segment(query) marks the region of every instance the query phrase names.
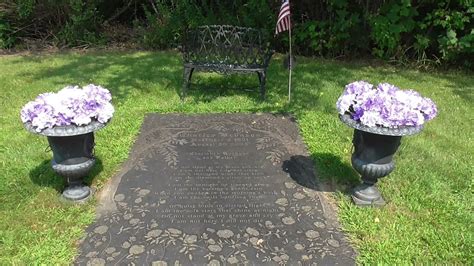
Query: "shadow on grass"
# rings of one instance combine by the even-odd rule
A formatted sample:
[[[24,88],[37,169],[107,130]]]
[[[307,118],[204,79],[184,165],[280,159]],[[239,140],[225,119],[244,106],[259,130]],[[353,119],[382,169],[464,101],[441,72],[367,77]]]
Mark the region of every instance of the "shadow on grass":
[[[273,58],[268,69],[266,88],[266,104],[248,110],[252,112],[290,112],[294,114],[311,109],[317,108],[324,111],[334,112],[334,104],[321,101],[321,96],[329,90],[327,84],[336,85],[342,93],[343,86],[356,78],[352,72],[353,69],[346,67],[341,67],[336,64],[324,64],[320,62],[307,62],[308,60],[298,65],[292,72],[292,96],[290,104],[277,106],[272,104],[279,102],[287,97],[288,93],[288,84],[289,72],[281,66],[282,58]],[[192,83],[187,95],[195,103],[208,103],[220,97],[231,97],[237,95],[251,97],[256,103],[260,103],[259,86],[257,75],[253,73],[245,75],[230,75],[228,76],[216,74],[211,75],[207,74],[203,75],[201,71],[193,74]]]
[[[58,62],[52,62],[49,67],[25,71],[21,76],[31,79],[51,79],[51,83],[56,85],[58,89],[68,84],[79,84],[98,83],[111,90],[115,100],[120,102],[129,97],[132,91],[138,90],[142,93],[151,93],[155,91],[157,86],[166,91],[173,90],[179,95],[183,82],[183,68],[180,54],[175,52],[105,52],[98,51],[81,54],[69,52],[60,54]],[[356,80],[364,79],[369,76],[382,78],[381,82],[388,78],[401,75],[409,80],[419,83],[428,82],[423,72],[413,71],[404,71],[400,75],[400,69],[389,65],[375,66],[362,62],[345,62],[298,57],[298,65],[294,68],[292,82],[293,97],[291,106],[295,111],[318,105],[320,93],[331,83],[342,90],[347,83]],[[192,84],[193,89],[188,92],[188,97],[192,98],[194,102],[210,102],[219,97],[226,96],[241,95],[259,99],[258,78],[252,73],[248,79],[221,77]],[[267,75],[267,101],[271,103],[276,99],[288,94],[288,71],[281,66],[283,61],[282,56],[277,55],[272,58]],[[455,93],[465,100],[473,101],[472,79],[460,79],[455,75],[441,73],[440,77],[448,82]],[[29,55],[13,60],[11,64],[22,64],[28,62],[41,64],[49,55]],[[197,72],[193,77],[192,81],[196,82],[195,75],[202,72]]]
[[[315,153],[310,156],[312,157],[299,155],[293,156],[288,160],[284,161],[282,165],[282,169],[289,174],[292,179],[299,184],[310,189],[326,192],[340,192],[344,194],[349,195],[351,192],[350,188],[358,184],[359,177],[355,172],[350,165],[342,162],[340,158],[328,153]]]
[[[151,93],[156,86],[160,86],[160,90],[168,90],[172,88],[180,88],[182,77],[182,67],[180,64],[180,58],[173,53],[166,53],[162,52],[152,53],[125,53],[117,52],[113,53],[95,52],[84,54],[69,53],[63,54],[65,63],[54,64],[47,68],[42,68],[36,71],[26,71],[21,74],[24,78],[37,79],[42,79],[47,78],[51,80],[51,84],[56,85],[58,89],[70,84],[82,84],[97,83],[109,89],[114,97],[114,101],[122,102],[128,98],[134,90],[138,90],[142,93]],[[28,56],[19,58],[15,63],[24,64],[26,61],[36,63],[41,62],[47,56]]]
[[[190,88],[188,89],[186,98],[190,98],[193,103],[209,103],[220,97],[245,96],[253,98],[257,102],[261,101],[259,83],[257,75],[247,74],[233,74],[229,75],[202,73],[204,72],[195,72],[192,78]]]
[[[37,185],[44,187],[50,187],[54,189],[59,193],[62,192],[66,184],[64,178],[56,174],[53,170],[51,166],[51,160],[45,160],[29,172],[29,176],[32,182]],[[87,177],[84,178],[84,181],[89,187],[94,179],[103,169],[102,160],[96,158],[96,163],[95,165]]]
[[[134,90],[146,94],[155,92],[158,86],[160,91],[174,91],[178,97],[183,84],[183,69],[181,57],[176,52],[142,52],[138,53],[116,52],[93,52],[85,54],[69,53],[64,54],[46,68],[36,68],[31,72],[31,68],[21,74],[25,78],[38,80],[47,79],[58,89],[68,84],[79,84],[98,83],[109,89],[114,97],[114,101],[121,102],[127,99]],[[292,85],[294,96],[291,106],[295,109],[303,109],[316,105],[321,91],[328,82],[336,83],[341,88],[355,77],[350,73],[354,68],[342,67],[334,63],[326,63],[304,59],[293,71]],[[201,72],[197,72],[193,75],[191,88],[188,92],[188,97],[193,99],[195,103],[201,102],[208,103],[222,96],[229,97],[236,95],[249,96],[259,102],[259,82],[256,74],[224,76],[220,75],[210,78],[204,78]],[[282,67],[282,58],[278,56],[272,59],[267,75],[267,102],[271,103],[288,93],[288,71]],[[24,64],[25,62],[40,63],[49,57],[44,56],[25,56],[19,58],[11,63]]]
[[[467,80],[459,80],[455,83],[452,83],[448,86],[450,86],[454,94],[458,95],[462,99],[468,102],[472,103],[474,100],[474,89],[473,85],[474,79],[469,80],[465,79]]]
[[[63,188],[65,183],[63,178],[55,174],[51,166],[51,160],[45,160],[29,172],[29,176],[32,182],[37,185],[44,187],[53,187],[56,191],[61,192]]]

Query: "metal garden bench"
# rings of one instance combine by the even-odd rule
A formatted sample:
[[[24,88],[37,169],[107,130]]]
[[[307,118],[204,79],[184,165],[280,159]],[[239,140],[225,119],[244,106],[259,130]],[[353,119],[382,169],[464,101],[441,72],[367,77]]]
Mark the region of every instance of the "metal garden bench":
[[[250,28],[226,25],[208,25],[189,30],[185,33],[182,49],[184,64],[184,82],[181,93],[182,100],[186,96],[193,71],[200,71],[215,72],[223,74],[236,73],[257,73],[260,84],[260,93],[263,100],[265,97],[265,92],[266,74],[269,62],[273,52],[270,48],[270,44],[265,39],[262,32],[256,29]]]

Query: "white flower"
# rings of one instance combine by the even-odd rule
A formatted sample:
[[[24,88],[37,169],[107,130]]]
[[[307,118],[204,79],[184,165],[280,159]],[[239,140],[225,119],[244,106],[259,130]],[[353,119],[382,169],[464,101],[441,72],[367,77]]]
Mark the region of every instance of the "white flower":
[[[113,106],[111,103],[107,103],[103,105],[102,106],[97,112],[98,113],[97,117],[97,120],[101,123],[105,123],[112,118],[114,111],[115,111]]]
[[[93,119],[97,119],[100,123],[106,123],[113,116],[114,108],[111,103],[111,95],[109,91],[102,87],[91,84],[86,86],[82,89],[78,86],[69,86],[65,87],[56,93],[45,93],[41,94],[33,101],[27,103],[22,109],[20,113],[20,118],[23,123],[31,122],[38,132],[46,128],[51,128],[55,126],[64,126],[73,123],[79,126],[90,124]]]
[[[354,104],[355,99],[355,95],[353,94],[346,94],[348,95],[343,95],[338,99],[337,103],[338,111],[341,115],[344,114],[349,111],[350,106],[353,104]]]
[[[71,121],[77,125],[81,126],[82,125],[86,125],[90,123],[91,122],[91,118],[88,116],[84,114],[78,114],[80,115],[76,115]]]
[[[35,127],[37,127],[36,131],[39,132],[44,129],[46,128],[50,128],[54,126],[55,120],[50,114],[45,112],[40,112],[32,121],[32,125]]]
[[[362,123],[363,124],[369,127],[374,127],[377,125],[382,123],[382,121],[378,112],[376,111],[374,111],[370,110],[372,111],[367,111],[362,115],[360,119]]]

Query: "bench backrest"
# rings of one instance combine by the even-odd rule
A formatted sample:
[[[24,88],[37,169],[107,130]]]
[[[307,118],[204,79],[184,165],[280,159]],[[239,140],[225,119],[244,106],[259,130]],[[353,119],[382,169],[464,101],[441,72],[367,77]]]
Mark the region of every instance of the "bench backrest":
[[[189,63],[205,65],[218,65],[232,67],[257,68],[267,67],[272,53],[269,42],[264,39],[262,32],[256,29],[226,25],[208,25],[189,30],[185,33],[183,45],[183,55],[185,63]]]

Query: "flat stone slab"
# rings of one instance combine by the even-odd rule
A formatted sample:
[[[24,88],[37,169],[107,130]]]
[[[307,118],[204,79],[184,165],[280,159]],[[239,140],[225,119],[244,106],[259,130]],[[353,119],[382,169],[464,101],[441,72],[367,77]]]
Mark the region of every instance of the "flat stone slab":
[[[139,136],[122,171],[103,192],[96,222],[87,229],[87,235],[82,239],[76,264],[196,265],[219,265],[238,264],[262,265],[289,264],[294,265],[331,264],[354,264],[355,252],[347,243],[338,227],[334,213],[318,188],[312,162],[302,141],[296,124],[291,117],[266,114],[213,114],[207,115],[151,114],[146,117]]]

